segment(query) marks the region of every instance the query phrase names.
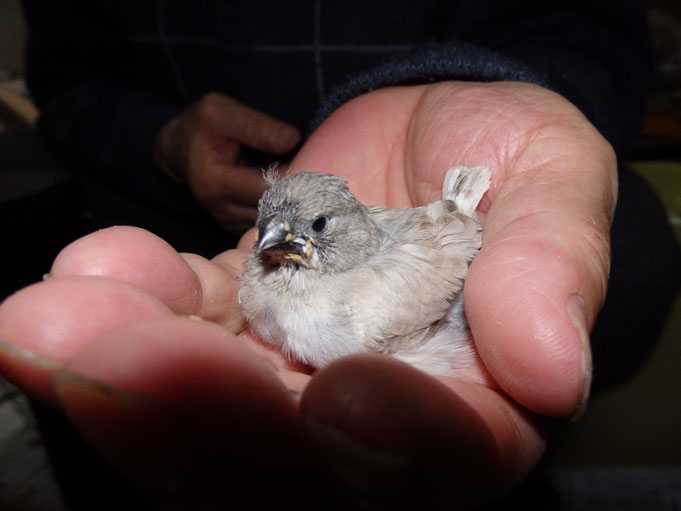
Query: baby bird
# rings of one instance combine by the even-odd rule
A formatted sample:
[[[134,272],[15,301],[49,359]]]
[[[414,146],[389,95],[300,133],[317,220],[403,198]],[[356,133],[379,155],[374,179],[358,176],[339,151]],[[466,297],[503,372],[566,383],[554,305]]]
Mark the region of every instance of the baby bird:
[[[470,264],[481,246],[481,229],[474,210],[490,185],[490,171],[482,166],[470,168],[459,166],[450,169],[444,179],[442,199],[423,207],[389,209],[364,205],[355,198],[342,178],[324,173],[300,173],[281,179],[268,176],[270,187],[260,200],[254,253],[247,259],[240,283],[239,300],[245,317],[254,333],[292,358],[319,368],[340,357],[361,352],[375,352],[392,356],[430,374],[454,376],[472,363],[473,352],[463,307],[463,284]]]

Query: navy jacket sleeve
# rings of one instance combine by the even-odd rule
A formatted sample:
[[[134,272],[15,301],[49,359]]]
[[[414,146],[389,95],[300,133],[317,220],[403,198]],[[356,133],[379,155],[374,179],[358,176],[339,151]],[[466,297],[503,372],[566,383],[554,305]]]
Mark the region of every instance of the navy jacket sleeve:
[[[526,80],[552,89],[576,104],[624,157],[638,134],[652,75],[651,46],[642,2],[605,0],[516,0],[422,0],[393,0],[384,2],[303,0],[291,3],[166,0],[162,2],[113,2],[106,0],[23,0],[29,27],[27,83],[41,111],[39,130],[47,144],[68,163],[113,188],[145,200],[165,194],[171,185],[153,166],[153,143],[160,126],[206,92],[220,91],[304,129],[319,122],[339,105],[362,93],[385,86],[448,80]],[[388,54],[352,53],[362,43],[376,46],[375,40],[397,49]],[[315,78],[321,75],[339,77],[328,82],[329,93],[314,91]],[[333,58],[320,58],[321,45],[335,36]]]
[[[442,15],[443,24],[438,42],[422,50],[404,55],[382,65],[362,72],[334,90],[316,115],[314,126],[345,101],[364,92],[393,84],[414,83],[451,79],[471,81],[515,80],[532,82],[560,93],[578,107],[611,143],[620,159],[626,158],[639,134],[655,72],[652,41],[643,4],[637,1],[619,2],[612,0],[573,1],[569,2],[520,0],[511,2],[492,0],[468,0],[451,4]]]

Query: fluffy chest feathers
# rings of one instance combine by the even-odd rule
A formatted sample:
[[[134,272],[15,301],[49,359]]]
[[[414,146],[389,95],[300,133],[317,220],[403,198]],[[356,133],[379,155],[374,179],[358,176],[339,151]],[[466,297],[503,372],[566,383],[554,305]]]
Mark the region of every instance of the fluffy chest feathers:
[[[274,215],[261,206],[261,216],[267,216],[267,223],[259,223],[262,238],[278,225],[288,226],[288,234],[280,233],[281,242],[273,247],[258,241],[255,252],[246,262],[239,298],[244,314],[255,334],[293,357],[319,368],[342,356],[363,351],[373,351],[395,356],[431,373],[452,374],[469,362],[471,353],[461,298],[463,283],[469,265],[481,244],[480,228],[471,211],[461,212],[450,190],[445,199],[424,207],[392,209],[368,208],[365,212],[371,228],[367,230],[351,216],[346,225],[336,218],[333,206],[315,205],[316,212],[306,221],[311,227],[307,232],[293,227],[300,221],[295,216],[282,221],[278,212]],[[312,228],[320,226],[322,216],[329,237],[315,236]],[[487,173],[474,204],[473,210],[489,183]]]

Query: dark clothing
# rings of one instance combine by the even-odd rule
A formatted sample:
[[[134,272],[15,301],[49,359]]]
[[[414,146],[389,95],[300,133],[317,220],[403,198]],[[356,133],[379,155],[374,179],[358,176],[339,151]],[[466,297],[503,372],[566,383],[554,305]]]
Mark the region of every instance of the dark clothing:
[[[143,207],[163,218],[186,224],[183,233],[209,220],[187,193],[153,168],[152,147],[157,131],[169,118],[210,91],[220,92],[299,127],[304,132],[345,101],[364,92],[385,86],[453,79],[481,81],[518,80],[536,83],[556,90],[578,106],[615,147],[620,156],[626,155],[638,134],[652,73],[651,47],[641,3],[604,1],[570,2],[466,0],[458,1],[315,1],[285,2],[207,0],[199,1],[115,2],[107,0],[24,1],[29,26],[28,85],[42,112],[38,129],[48,145],[68,166],[84,173],[96,198],[91,207],[112,210],[114,222],[122,199],[128,212]],[[279,157],[244,152],[254,166],[267,166]],[[173,233],[160,231],[173,240]]]

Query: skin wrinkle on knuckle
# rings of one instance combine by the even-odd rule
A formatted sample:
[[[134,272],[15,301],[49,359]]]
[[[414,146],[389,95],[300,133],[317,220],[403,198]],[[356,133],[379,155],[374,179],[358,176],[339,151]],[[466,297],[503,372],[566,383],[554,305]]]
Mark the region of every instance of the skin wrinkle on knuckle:
[[[594,151],[591,143],[576,143],[575,139],[570,132],[566,132],[560,127],[546,123],[542,129],[533,135],[522,153],[516,159],[516,164],[513,169],[516,174],[525,175],[529,180],[541,174],[545,174],[549,176],[555,176],[555,179],[560,180],[566,177],[572,179],[581,173],[591,179],[603,179],[601,167],[597,164],[599,151]],[[555,153],[555,148],[569,146],[578,154],[567,160]]]
[[[552,247],[540,240],[536,240],[530,235],[515,235],[512,244],[515,248],[509,251],[508,239],[501,243],[487,247],[485,258],[489,263],[490,270],[497,269],[494,273],[499,274],[500,278],[497,282],[499,289],[505,289],[509,287],[518,287],[527,291],[522,294],[510,295],[505,305],[507,310],[520,312],[524,315],[528,307],[543,307],[548,302],[553,303],[554,310],[561,309],[555,304],[555,300],[561,300],[564,293],[554,296],[561,283],[560,278],[563,274],[564,259],[552,257]],[[546,277],[551,275],[558,281],[548,286],[553,296],[547,296],[547,284]],[[538,294],[543,296],[537,304]],[[549,266],[545,265],[548,260]],[[529,239],[530,244],[526,243]]]
[[[536,258],[517,256],[512,259],[517,266],[519,261],[523,270],[509,277],[505,267],[500,273],[509,280],[497,281],[502,286],[495,291],[504,293],[503,289],[519,285],[525,292],[507,297],[504,302],[506,312],[504,316],[510,318],[535,318],[525,327],[530,326],[527,339],[532,341],[532,356],[528,358],[515,351],[504,350],[496,356],[485,347],[486,352],[495,358],[502,357],[506,364],[517,368],[509,374],[516,374],[510,380],[504,378],[509,391],[517,397],[513,389],[525,393],[529,383],[544,379],[548,374],[552,375],[559,374],[558,380],[564,382],[563,388],[574,380],[575,385],[579,386],[581,381],[575,368],[581,367],[583,345],[579,342],[566,342],[575,340],[570,329],[566,330],[565,317],[566,304],[569,299],[571,288],[569,282],[578,280],[580,275],[565,258],[541,258],[548,260],[553,267],[536,267]],[[559,280],[547,286],[546,275],[551,275]],[[561,279],[566,277],[567,286],[562,293],[555,290],[566,284]],[[498,315],[499,311],[487,311],[487,314]],[[536,396],[530,398],[530,402],[536,400]],[[524,251],[522,245],[519,250]]]
[[[513,306],[509,310],[525,316],[534,318],[527,338],[532,340],[532,357],[527,358],[525,354],[515,362],[531,368],[543,367],[550,368],[551,373],[560,373],[567,376],[579,373],[574,369],[582,364],[580,354],[583,348],[581,342],[572,335],[572,330],[565,330],[565,312],[570,293],[555,293],[552,288],[547,288],[545,279],[537,278],[538,273],[534,272],[529,275],[531,279],[523,279],[522,286],[525,290],[524,296],[510,302]]]
[[[503,430],[506,434],[512,436],[513,440],[506,440],[505,445],[516,445],[515,454],[507,457],[507,466],[503,468],[505,473],[523,474],[525,470],[522,468],[532,465],[537,454],[531,455],[529,454],[537,451],[531,446],[526,434],[522,431],[522,427],[518,420],[515,419],[513,415],[517,412],[510,407],[506,408],[501,408],[501,411],[505,426]],[[541,452],[545,449],[543,445]],[[531,443],[536,444],[536,442]]]
[[[484,112],[485,130],[473,130],[467,134],[467,145],[458,150],[464,155],[468,153],[479,155],[484,147],[489,147],[490,158],[495,160],[499,169],[519,170],[514,166],[527,149],[532,149],[542,137],[546,137],[545,132],[554,120],[548,115],[539,116],[525,104],[511,101],[510,105],[506,94],[501,98],[506,101],[499,105],[487,103],[481,104],[476,110],[479,117],[481,108]],[[498,128],[490,130],[490,124]],[[500,147],[502,156],[498,157]],[[462,109],[473,108],[462,106]]]
[[[597,238],[604,240],[607,246],[609,237],[610,220],[608,215],[609,205],[604,205],[597,200],[598,192],[591,198],[585,198],[578,187],[572,187],[564,193],[561,201],[557,202],[554,197],[555,179],[540,173],[538,178],[529,181],[522,176],[511,177],[498,192],[492,209],[486,224],[488,238],[497,236],[500,229],[505,231],[517,224],[536,218],[539,226],[552,224],[561,228],[547,231],[552,236],[559,236],[561,232],[582,234],[591,233]],[[518,197],[530,195],[532,200],[518,201]],[[567,222],[572,226],[572,230],[566,230],[561,224]],[[503,216],[498,216],[496,212],[503,212]],[[554,217],[553,223],[549,220]]]
[[[528,112],[520,112],[526,115],[519,116],[517,112],[512,112],[511,120],[523,131],[531,130],[532,138],[526,147],[530,148],[538,146],[548,145],[581,144],[592,157],[612,150],[609,145],[583,115],[573,105],[553,94],[554,98],[548,97],[551,109],[538,102],[524,105]],[[525,125],[528,122],[534,123],[529,125]],[[522,119],[527,116],[527,120]]]
[[[589,280],[594,288],[594,295],[596,299],[592,305],[600,308],[605,298],[607,291],[608,278],[610,270],[611,256],[610,242],[608,237],[599,233],[593,229],[586,229],[578,230],[579,242],[574,245],[580,248],[581,256],[579,259],[583,264],[584,270],[584,274],[583,278]],[[579,294],[584,298],[580,292]]]
[[[267,116],[242,104],[235,104],[231,113],[232,129],[237,128],[241,135],[240,142],[246,145],[251,146],[272,145],[272,141],[275,129],[275,121]]]
[[[503,267],[504,279],[527,278],[534,278],[540,270],[547,269],[558,277],[567,295],[579,292],[584,293],[583,285],[591,286],[590,296],[594,294],[600,301],[605,294],[610,253],[608,240],[606,236],[593,229],[584,229],[581,224],[572,222],[560,235],[555,230],[552,237],[537,238],[536,234],[537,230],[531,226],[537,220],[536,215],[529,215],[515,220],[501,235],[483,245],[483,257],[494,267]],[[565,218],[559,215],[544,214],[541,223],[549,226],[558,222],[565,225]]]

